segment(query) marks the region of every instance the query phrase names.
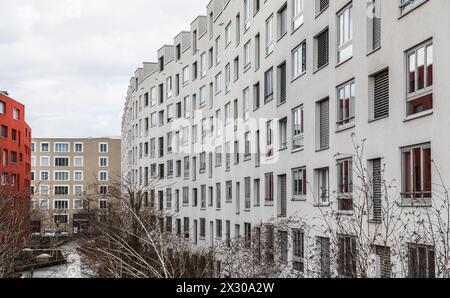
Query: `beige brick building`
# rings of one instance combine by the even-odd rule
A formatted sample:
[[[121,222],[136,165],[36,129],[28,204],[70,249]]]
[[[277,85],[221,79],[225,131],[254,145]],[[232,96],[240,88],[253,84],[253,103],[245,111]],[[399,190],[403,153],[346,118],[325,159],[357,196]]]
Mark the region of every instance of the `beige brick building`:
[[[32,140],[32,190],[34,194],[32,201],[32,224],[34,233],[41,233],[58,231],[62,233],[75,234],[85,229],[88,217],[85,209],[88,198],[90,202],[89,209],[106,208],[107,200],[101,195],[107,193],[111,181],[117,180],[120,176],[121,142],[119,138],[41,138]],[[92,202],[93,198],[97,202]]]

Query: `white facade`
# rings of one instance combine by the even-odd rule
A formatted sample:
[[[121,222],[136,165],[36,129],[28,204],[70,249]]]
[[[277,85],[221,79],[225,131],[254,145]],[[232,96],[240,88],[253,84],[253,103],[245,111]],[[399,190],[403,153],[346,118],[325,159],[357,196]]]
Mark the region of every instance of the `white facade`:
[[[412,195],[403,195],[402,202],[407,205],[411,196],[423,198],[428,203],[438,179],[436,169],[429,170],[430,154],[445,180],[450,182],[450,143],[445,137],[449,127],[450,95],[449,20],[450,2],[445,0],[335,1],[305,0],[238,1],[212,0],[207,8],[207,16],[201,16],[192,22],[190,31],[180,33],[174,40],[174,45],[164,46],[158,50],[158,63],[145,63],[130,80],[122,124],[122,173],[132,181],[143,184],[154,176],[160,177],[161,189],[155,189],[155,206],[159,207],[158,191],[163,191],[164,208],[171,217],[173,229],[177,232],[177,218],[183,230],[185,218],[189,218],[190,237],[194,243],[207,246],[227,237],[234,238],[245,233],[245,224],[258,225],[278,216],[312,218],[320,214],[319,208],[339,208],[346,212],[346,198],[351,198],[351,180],[340,179],[338,173],[346,173],[347,161],[355,161],[352,134],[359,140],[365,139],[364,166],[370,171],[379,158],[385,167],[384,179],[396,182],[398,193],[416,192]],[[421,167],[411,162],[412,169],[403,166],[406,149],[420,144]],[[221,235],[217,235],[217,219],[222,221]],[[204,223],[205,234],[200,236],[200,222]],[[419,179],[412,168],[421,170]],[[239,148],[238,161],[233,148]],[[406,71],[414,68],[414,77]],[[272,193],[269,186],[271,178],[273,182]],[[292,245],[288,256],[292,259]],[[229,163],[226,152],[231,153]],[[421,68],[422,56],[425,66]]]

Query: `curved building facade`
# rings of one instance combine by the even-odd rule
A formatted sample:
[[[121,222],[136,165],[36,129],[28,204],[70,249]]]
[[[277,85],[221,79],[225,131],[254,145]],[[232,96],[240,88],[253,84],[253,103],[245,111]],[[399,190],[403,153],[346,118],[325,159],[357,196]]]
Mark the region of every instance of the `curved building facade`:
[[[406,210],[424,210],[434,202],[438,173],[432,163],[439,165],[440,174],[448,181],[450,177],[449,141],[444,137],[450,126],[450,119],[446,114],[450,109],[448,77],[450,67],[448,30],[450,3],[444,0],[378,1],[227,0],[214,0],[208,4],[206,16],[200,16],[191,23],[190,28],[175,37],[172,45],[165,45],[157,52],[157,63],[143,63],[130,80],[122,123],[122,175],[134,183],[149,185],[156,179],[159,184],[149,192],[149,205],[167,213],[161,220],[169,231],[188,238],[198,246],[211,246],[223,240],[249,237],[256,227],[272,220],[294,217],[310,222],[323,215],[324,210],[332,210],[341,216],[354,213],[359,168],[371,179],[371,187],[366,190],[371,205],[367,230],[377,229],[382,211],[381,182],[391,181],[395,199]],[[329,264],[329,236],[316,230],[307,236],[298,228],[284,229],[275,234],[283,241],[281,258],[295,270],[306,272],[306,243],[321,243],[323,264]],[[376,275],[434,275],[426,264],[433,264],[432,255],[414,254],[423,246],[404,243],[411,253],[409,272],[400,273],[401,267],[390,267],[391,260],[378,251],[388,251],[388,244],[373,252],[379,264]],[[336,249],[351,269],[353,263],[346,257],[356,250],[350,236],[343,235]],[[362,146],[354,146],[354,142],[364,143],[364,154],[357,154]],[[337,268],[338,275],[352,275],[347,271]]]

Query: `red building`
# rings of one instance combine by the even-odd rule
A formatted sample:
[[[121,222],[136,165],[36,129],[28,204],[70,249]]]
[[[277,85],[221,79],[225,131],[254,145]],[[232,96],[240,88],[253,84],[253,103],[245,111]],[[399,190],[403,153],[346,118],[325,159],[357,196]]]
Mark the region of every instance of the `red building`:
[[[7,96],[6,92],[0,92],[0,161],[1,189],[3,193],[7,192],[13,194],[25,195],[29,198],[30,194],[31,176],[31,129],[25,121],[25,106]]]
[[[31,130],[25,121],[25,107],[20,103],[10,98],[6,92],[0,92],[0,245],[2,248],[0,266],[4,276],[11,274],[10,270],[13,266],[15,258],[25,245],[30,235],[30,224],[31,168]]]

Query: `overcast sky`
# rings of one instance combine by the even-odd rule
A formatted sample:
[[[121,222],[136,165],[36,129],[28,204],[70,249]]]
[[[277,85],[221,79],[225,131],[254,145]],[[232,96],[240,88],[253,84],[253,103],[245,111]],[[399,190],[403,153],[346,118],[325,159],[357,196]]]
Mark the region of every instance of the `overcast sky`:
[[[156,62],[156,52],[164,44],[173,44],[173,39],[181,30],[189,30],[191,22],[199,15],[206,15],[207,0],[35,0],[0,0],[0,90],[8,91],[11,97],[26,105],[27,120],[33,130],[33,137],[76,137],[120,135],[120,121],[129,79],[143,61]]]

